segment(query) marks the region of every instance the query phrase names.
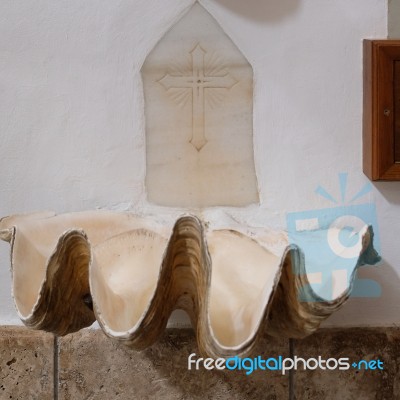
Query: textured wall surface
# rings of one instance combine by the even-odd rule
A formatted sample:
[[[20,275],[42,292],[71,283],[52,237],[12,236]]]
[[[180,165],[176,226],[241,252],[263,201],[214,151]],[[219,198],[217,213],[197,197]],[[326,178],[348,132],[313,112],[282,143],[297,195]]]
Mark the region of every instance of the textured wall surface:
[[[398,357],[399,353],[400,330],[387,328],[363,330],[358,329],[336,330],[324,329],[305,340],[295,341],[290,350],[288,342],[265,337],[255,354],[263,357],[292,356],[307,358],[348,357],[352,360],[364,359],[368,360],[379,359],[384,363],[384,370],[301,370],[283,376],[280,371],[256,371],[249,375],[243,371],[210,371],[203,368],[187,370],[188,355],[198,352],[193,333],[189,330],[168,330],[162,340],[145,351],[135,352],[112,342],[99,330],[86,330],[55,340],[52,335],[29,331],[19,327],[0,327],[0,398],[19,400],[149,400],[190,399],[251,400],[256,399],[279,400],[289,399],[289,393],[303,400],[395,400],[400,399],[400,375]]]
[[[130,206],[135,212],[156,213],[169,217],[180,214],[181,210],[156,207],[147,202],[145,187],[145,150],[143,98],[140,70],[146,56],[169,27],[193,4],[192,0],[83,1],[75,0],[24,2],[5,0],[0,3],[0,136],[0,215],[47,209],[62,212],[103,207],[123,209]],[[245,223],[284,229],[286,225],[286,212],[330,208],[331,204],[313,191],[320,184],[336,197],[341,197],[336,174],[349,172],[348,198],[352,197],[367,181],[361,166],[362,128],[362,38],[386,38],[388,2],[384,0],[282,0],[278,2],[255,0],[205,0],[201,2],[218,21],[253,66],[255,78],[254,99],[254,141],[256,170],[260,193],[261,206],[226,210],[236,219]],[[377,299],[353,299],[328,323],[335,326],[384,325],[400,322],[399,301],[400,258],[398,247],[400,232],[400,183],[376,183],[366,200],[376,203],[384,263],[379,269],[367,268],[361,275],[379,281],[383,295]],[[8,245],[0,243],[0,322],[6,324],[18,323],[10,294]]]

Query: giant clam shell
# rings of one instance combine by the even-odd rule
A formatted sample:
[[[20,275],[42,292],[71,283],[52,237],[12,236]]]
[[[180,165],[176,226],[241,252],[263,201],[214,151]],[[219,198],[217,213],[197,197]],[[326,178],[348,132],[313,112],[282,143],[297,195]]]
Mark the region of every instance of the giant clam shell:
[[[303,337],[315,331],[322,321],[342,306],[350,294],[356,269],[366,263],[374,264],[379,259],[372,245],[373,237],[372,228],[366,226],[360,234],[359,258],[356,263],[349,287],[333,300],[325,300],[317,296],[308,283],[306,267],[301,249],[288,243],[285,234],[266,231],[249,236],[235,229],[209,229],[197,216],[187,215],[179,218],[173,226],[157,223],[150,218],[141,218],[129,213],[95,211],[60,215],[49,213],[7,217],[0,220],[0,238],[10,242],[14,301],[21,320],[29,327],[64,335],[91,325],[96,319],[106,335],[135,349],[143,349],[157,340],[163,332],[173,309],[184,309],[189,315],[196,333],[200,352],[211,357],[245,356],[250,353],[264,332],[274,336]],[[308,300],[302,302],[300,294],[305,292]]]

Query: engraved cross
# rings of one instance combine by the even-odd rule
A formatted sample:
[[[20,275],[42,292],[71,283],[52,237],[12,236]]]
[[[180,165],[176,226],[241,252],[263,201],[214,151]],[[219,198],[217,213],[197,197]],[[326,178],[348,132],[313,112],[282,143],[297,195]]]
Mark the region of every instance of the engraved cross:
[[[190,142],[199,152],[204,147],[207,142],[205,134],[205,89],[223,88],[229,90],[238,82],[228,72],[222,76],[205,76],[205,66],[204,57],[206,52],[198,43],[195,48],[190,52],[192,63],[192,71],[191,75],[185,76],[178,76],[167,73],[163,78],[158,81],[166,90],[173,88],[188,88],[192,89],[192,136]]]

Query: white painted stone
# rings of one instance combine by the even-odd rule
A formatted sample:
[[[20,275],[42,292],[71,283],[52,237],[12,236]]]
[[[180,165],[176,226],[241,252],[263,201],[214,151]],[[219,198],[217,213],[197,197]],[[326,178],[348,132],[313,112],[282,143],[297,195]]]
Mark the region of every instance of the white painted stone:
[[[148,201],[167,206],[202,207],[222,205],[242,206],[258,202],[258,195],[253,153],[252,119],[253,107],[253,72],[252,67],[210,14],[197,2],[184,17],[165,35],[148,56],[142,68],[145,102],[147,163],[146,184]]]

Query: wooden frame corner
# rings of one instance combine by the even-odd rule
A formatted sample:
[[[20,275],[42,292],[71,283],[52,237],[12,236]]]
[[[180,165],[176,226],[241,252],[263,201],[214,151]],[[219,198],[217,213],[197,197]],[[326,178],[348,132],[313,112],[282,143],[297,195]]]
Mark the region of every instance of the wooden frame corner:
[[[363,122],[363,171],[372,180],[382,180],[393,181],[400,180],[400,40],[364,40],[364,99]]]

